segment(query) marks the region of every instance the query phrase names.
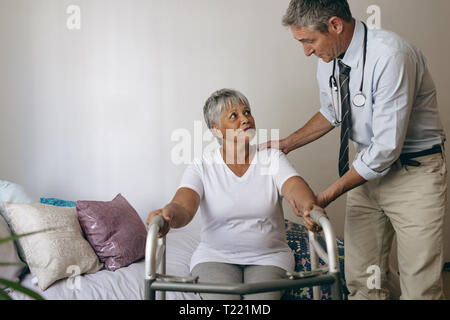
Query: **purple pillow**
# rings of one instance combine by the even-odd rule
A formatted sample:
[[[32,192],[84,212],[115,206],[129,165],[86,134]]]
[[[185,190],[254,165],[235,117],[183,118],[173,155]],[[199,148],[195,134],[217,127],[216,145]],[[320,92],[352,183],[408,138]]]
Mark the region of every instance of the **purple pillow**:
[[[96,201],[77,201],[76,206],[80,223],[87,238],[97,255],[104,264],[107,270],[113,271],[126,266],[144,257],[147,233],[145,225],[135,210],[120,193],[113,200],[108,202]]]

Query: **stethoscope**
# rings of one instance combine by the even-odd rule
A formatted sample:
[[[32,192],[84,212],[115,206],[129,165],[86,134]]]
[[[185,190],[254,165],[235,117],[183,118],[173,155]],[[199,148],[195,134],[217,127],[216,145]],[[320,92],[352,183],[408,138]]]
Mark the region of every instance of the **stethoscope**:
[[[360,88],[358,93],[356,93],[351,102],[357,107],[364,107],[366,102],[366,97],[363,92],[364,82],[364,77],[366,61],[367,53],[367,45],[368,29],[365,23],[363,23],[365,31],[364,44],[363,67],[362,74],[362,78]],[[337,81],[335,77],[336,67],[336,59],[334,59],[333,66],[333,71],[331,77],[330,75],[329,84],[330,90],[331,100],[335,115],[334,124],[341,124],[342,119],[338,118],[337,113],[341,111],[340,108],[338,111],[337,105],[339,105],[338,88]],[[337,104],[335,103],[334,98],[333,91],[336,92],[336,96]]]

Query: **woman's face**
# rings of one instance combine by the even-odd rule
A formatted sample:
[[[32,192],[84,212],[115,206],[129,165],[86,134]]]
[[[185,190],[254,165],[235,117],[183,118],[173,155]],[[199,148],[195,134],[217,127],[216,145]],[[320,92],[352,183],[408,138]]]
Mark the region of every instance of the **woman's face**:
[[[251,113],[250,108],[244,105],[233,105],[223,110],[220,118],[221,124],[221,128],[214,127],[219,130],[223,138],[230,142],[234,142],[239,141],[239,139],[245,138],[246,143],[250,141],[256,135],[255,128],[255,121]]]

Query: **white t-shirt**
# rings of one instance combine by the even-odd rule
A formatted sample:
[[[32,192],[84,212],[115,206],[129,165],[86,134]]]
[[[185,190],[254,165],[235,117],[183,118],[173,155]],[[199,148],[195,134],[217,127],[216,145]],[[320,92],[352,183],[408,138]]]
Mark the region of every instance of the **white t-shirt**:
[[[200,207],[202,222],[201,240],[191,259],[191,272],[195,265],[205,262],[216,262],[246,265],[270,265],[279,267],[290,272],[294,271],[295,263],[293,253],[287,244],[282,203],[281,189],[285,181],[294,176],[299,176],[282,152],[272,149],[257,152],[249,168],[241,178],[235,175],[223,160],[220,148],[203,155],[202,160],[196,160],[186,169],[179,188],[190,188],[199,194],[201,200]]]

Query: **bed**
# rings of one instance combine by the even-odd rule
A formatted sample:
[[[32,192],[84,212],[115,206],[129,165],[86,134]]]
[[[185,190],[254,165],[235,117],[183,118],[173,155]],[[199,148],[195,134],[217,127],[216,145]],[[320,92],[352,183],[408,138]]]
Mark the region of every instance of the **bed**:
[[[22,285],[33,290],[38,293],[44,298],[50,300],[143,300],[145,296],[145,263],[144,259],[112,272],[104,269],[92,274],[85,274],[80,276],[59,280],[44,291],[40,290],[36,283],[36,279],[29,273],[24,276],[21,282]],[[166,272],[171,275],[190,276],[189,268],[191,255],[200,241],[201,219],[200,215],[196,215],[195,219],[185,228],[170,231],[166,238],[167,262]],[[285,220],[287,231],[288,244],[294,252],[296,259],[296,271],[310,270],[310,261],[308,257],[308,233],[304,226]],[[286,300],[309,300],[313,298],[312,287],[288,290],[282,298]],[[200,300],[200,296],[196,293],[182,292],[169,292],[166,293],[166,300]],[[341,270],[343,270],[343,242],[338,237],[337,244]],[[330,299],[331,290],[330,286],[321,286],[321,299]],[[9,290],[9,295],[14,299],[25,300],[30,298],[19,292]],[[347,292],[343,281],[344,298]],[[158,292],[156,298],[161,299],[162,293]],[[319,242],[324,243],[323,237],[318,237]],[[320,266],[325,266],[324,262],[319,260]]]
[[[144,273],[145,267],[143,259],[126,267],[121,268],[115,271],[110,271],[103,269],[93,274],[87,274],[71,278],[63,279],[58,281],[44,291],[40,290],[33,276],[29,273],[25,275],[21,282],[22,285],[33,290],[41,295],[44,299],[51,300],[144,300]],[[172,230],[167,236],[167,272],[171,274],[184,275],[189,275],[189,270],[190,256],[198,244],[199,240],[199,232],[200,224],[197,218],[192,224],[183,229],[177,230]],[[167,300],[200,300],[199,296],[193,293],[167,292]],[[31,299],[20,292],[9,290],[9,294],[13,299],[26,300]]]
[[[146,298],[145,282],[146,268],[144,259],[141,259],[113,271],[102,269],[94,273],[75,276],[71,270],[67,270],[67,274],[43,290],[38,285],[37,279],[29,272],[20,277],[22,285],[40,294],[44,299],[53,300],[141,300]],[[167,264],[166,273],[170,275],[183,276],[189,276],[190,259],[200,240],[201,222],[201,215],[197,214],[192,222],[184,228],[171,230],[166,238],[166,252]],[[309,251],[309,236],[306,227],[285,219],[287,241],[294,254],[296,263],[295,272],[311,270],[311,257]],[[282,299],[289,300],[309,300],[313,298],[313,289],[309,287],[288,289]],[[343,297],[345,299],[348,293],[345,285],[344,274],[344,246],[343,239],[336,238],[336,245]],[[167,300],[199,300],[200,296],[196,293],[170,291],[165,294]],[[21,203],[34,203],[36,199],[27,198],[22,190],[18,193],[16,185],[15,190],[6,197],[3,191],[3,201],[12,201],[12,199]],[[76,202],[69,202],[56,199],[47,199],[41,198],[41,203],[44,199],[51,206],[66,206],[73,207]],[[321,285],[318,299],[331,299],[331,287],[327,285]],[[398,297],[398,278],[395,273],[390,272],[393,291],[394,297]],[[6,289],[11,298],[21,300],[30,298],[22,293],[10,289]],[[322,233],[316,239],[321,245],[326,246]],[[325,263],[322,259],[318,259],[318,267],[324,267]],[[5,184],[10,190],[13,184],[3,183],[5,191]],[[157,292],[156,299],[162,298],[161,292]],[[144,230],[146,236],[148,231]]]

